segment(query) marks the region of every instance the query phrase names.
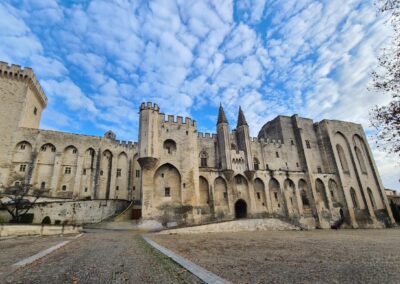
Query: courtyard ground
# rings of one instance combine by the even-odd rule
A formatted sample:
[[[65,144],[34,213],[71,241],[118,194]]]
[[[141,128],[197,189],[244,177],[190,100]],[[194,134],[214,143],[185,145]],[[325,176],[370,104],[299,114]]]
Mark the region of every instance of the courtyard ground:
[[[71,240],[68,244],[35,262],[27,266],[14,271],[12,264],[20,260],[67,239],[62,237],[28,237],[0,240],[0,283],[46,283],[50,284],[57,283],[153,283],[201,283],[200,280],[168,258],[151,248],[142,238],[139,234],[132,231],[117,231],[91,230],[79,238]]]
[[[385,230],[344,230],[280,231],[247,232],[192,234],[150,235],[151,239],[163,246],[222,277],[234,283],[400,283],[400,229],[389,229]]]

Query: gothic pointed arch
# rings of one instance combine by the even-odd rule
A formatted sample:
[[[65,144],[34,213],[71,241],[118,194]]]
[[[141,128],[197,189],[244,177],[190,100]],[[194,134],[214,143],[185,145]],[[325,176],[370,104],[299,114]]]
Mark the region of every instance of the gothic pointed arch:
[[[297,202],[297,198],[295,185],[293,181],[291,179],[287,178],[284,182],[284,193],[286,197],[287,202],[289,203],[288,206],[287,205],[290,214],[294,214],[295,215],[299,213]]]
[[[359,209],[359,204],[356,192],[354,189],[355,188],[350,188],[350,195],[352,200],[352,204],[354,209]]]
[[[225,180],[220,176],[216,178],[214,182],[214,202],[216,206],[218,206],[226,208],[228,205],[228,193],[227,184]]]
[[[234,177],[237,193],[239,198],[241,198],[249,202],[250,198],[249,197],[249,189],[247,179],[242,175],[238,174]]]
[[[106,149],[101,154],[100,162],[99,181],[99,198],[104,199],[108,199],[110,198],[111,188],[111,183],[112,167],[114,156],[110,150]]]
[[[339,187],[337,183],[334,179],[329,179],[328,184],[329,192],[331,196],[332,202],[334,207],[343,207],[346,205],[344,196],[343,191]]]
[[[56,147],[50,143],[46,143],[39,148],[39,152],[37,157],[37,161],[35,167],[35,173],[33,179],[33,184],[39,185],[43,182],[48,185],[51,186],[54,173],[55,162],[56,154]],[[54,185],[57,186],[57,184]],[[50,188],[53,189],[55,188]]]
[[[181,204],[182,200],[181,199],[181,175],[178,169],[173,165],[169,163],[165,163],[158,168],[155,172],[153,179],[154,189],[154,200],[155,204],[168,203],[174,203]]]
[[[267,210],[267,202],[264,183],[260,178],[256,178],[254,181],[254,187],[256,203],[257,210],[260,212],[266,212]]]
[[[117,159],[117,168],[115,172],[116,178],[116,185],[114,190],[115,194],[114,195],[116,199],[128,199],[129,188],[128,187],[128,181],[130,172],[128,171],[130,170],[128,156],[123,150],[118,156]]]
[[[272,213],[280,215],[284,215],[284,202],[281,194],[280,185],[278,181],[274,178],[271,178],[268,184],[272,208]]]
[[[199,184],[200,198],[199,202],[200,206],[205,206],[209,205],[209,185],[208,181],[205,177],[201,176],[199,176]]]

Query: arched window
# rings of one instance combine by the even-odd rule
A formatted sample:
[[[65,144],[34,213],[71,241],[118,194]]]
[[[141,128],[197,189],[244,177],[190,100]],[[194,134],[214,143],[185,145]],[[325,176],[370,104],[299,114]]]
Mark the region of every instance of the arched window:
[[[176,143],[175,141],[171,139],[166,139],[168,140],[165,140],[163,144],[163,148],[167,151],[168,154],[171,154],[176,151],[177,147],[176,148]]]
[[[200,152],[200,166],[203,167],[207,167],[207,160],[208,156],[207,152],[203,150],[203,151]]]
[[[363,174],[367,174],[366,166],[365,163],[363,155],[360,149],[356,145],[355,147],[355,151],[357,158],[358,161],[362,172]]]
[[[354,189],[352,188],[351,187],[350,192],[351,196],[353,205],[354,208],[358,208],[358,203],[356,193]]]
[[[376,209],[376,206],[372,191],[370,188],[367,188],[368,194],[373,208]]]
[[[337,143],[336,147],[339,157],[340,162],[342,167],[342,169],[345,174],[349,174],[349,168],[346,157],[345,158],[345,153],[342,147],[338,144]]]
[[[46,183],[44,182],[42,182],[40,188],[40,189],[44,190],[42,189],[45,189]]]
[[[255,156],[253,160],[254,164],[254,170],[259,170],[259,161]]]

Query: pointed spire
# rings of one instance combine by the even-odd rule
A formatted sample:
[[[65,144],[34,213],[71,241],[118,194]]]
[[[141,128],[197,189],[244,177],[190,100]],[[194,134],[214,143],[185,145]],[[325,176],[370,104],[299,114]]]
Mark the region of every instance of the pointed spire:
[[[217,124],[224,123],[228,123],[224,110],[221,103],[220,104],[218,116],[218,120]]]
[[[243,112],[240,106],[239,107],[239,111],[238,115],[237,128],[240,126],[244,126],[242,125],[248,126],[248,125]]]

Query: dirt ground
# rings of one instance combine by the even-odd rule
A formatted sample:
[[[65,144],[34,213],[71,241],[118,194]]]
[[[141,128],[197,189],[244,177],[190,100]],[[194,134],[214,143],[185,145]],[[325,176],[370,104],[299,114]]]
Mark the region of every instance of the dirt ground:
[[[385,230],[348,230],[278,231],[222,233],[197,234],[187,235],[152,235],[151,238],[162,245],[201,266],[234,283],[400,283],[400,229],[387,229]]]

